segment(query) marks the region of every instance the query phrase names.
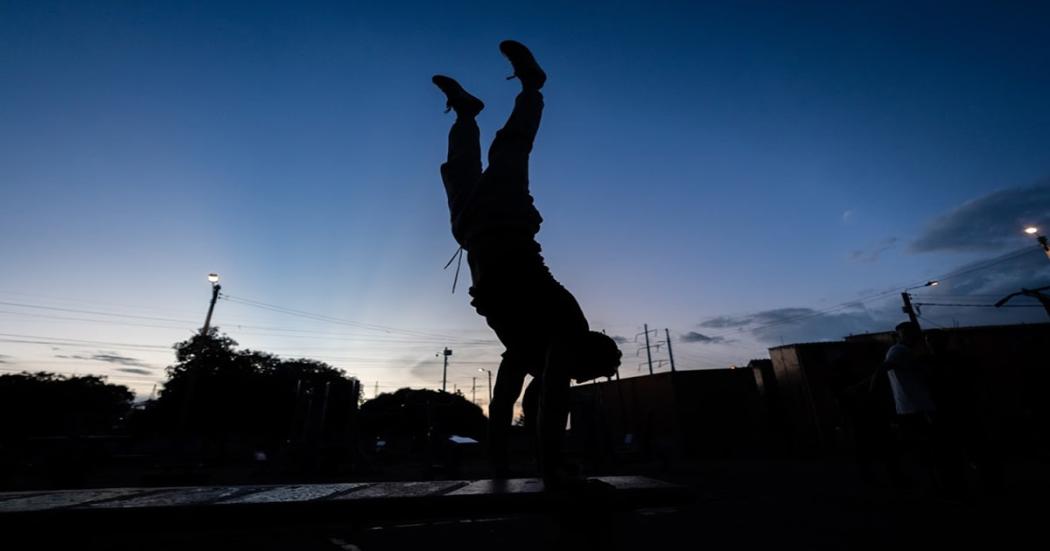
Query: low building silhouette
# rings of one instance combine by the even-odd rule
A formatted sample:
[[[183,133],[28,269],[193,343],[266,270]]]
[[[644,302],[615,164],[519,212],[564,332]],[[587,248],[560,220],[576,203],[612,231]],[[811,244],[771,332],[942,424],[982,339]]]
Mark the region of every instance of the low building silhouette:
[[[632,461],[670,461],[678,458],[695,459],[726,459],[754,454],[763,444],[768,424],[766,403],[761,392],[756,368],[712,369],[671,372],[573,386],[569,436],[570,448],[584,456],[585,463],[597,468],[614,459]]]
[[[942,336],[953,359],[947,373],[975,391],[964,406],[979,419],[984,430],[1001,447],[1014,450],[1048,446],[1045,427],[1050,420],[1046,394],[1050,387],[1050,362],[1047,357],[1050,340],[1050,324],[1017,324],[1011,325],[941,328],[934,330]],[[851,446],[848,422],[842,408],[842,392],[870,377],[881,364],[888,349],[894,342],[894,332],[888,331],[847,337],[840,341],[792,344],[770,348],[780,402],[787,417],[793,449],[802,454]]]
[[[887,350],[895,342],[893,331],[849,336],[839,341],[800,343],[772,347],[769,360],[753,360],[744,368],[681,371],[598,382],[573,387],[569,447],[592,468],[633,461],[716,460],[785,454],[811,456],[848,451],[854,447],[854,430],[846,402],[850,392],[873,388],[868,384],[882,364]],[[1046,427],[1050,422],[1050,401],[1044,396],[1050,387],[1050,367],[1047,355],[1050,342],[1050,323],[938,329],[953,357],[950,374],[976,390],[966,405],[996,446],[1005,451],[1050,450]],[[892,397],[885,395],[888,414],[892,414]]]

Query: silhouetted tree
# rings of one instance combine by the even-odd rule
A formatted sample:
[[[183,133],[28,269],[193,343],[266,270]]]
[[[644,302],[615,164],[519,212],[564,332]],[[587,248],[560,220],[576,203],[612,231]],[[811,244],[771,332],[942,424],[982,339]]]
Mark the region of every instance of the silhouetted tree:
[[[345,433],[352,414],[356,409],[359,389],[357,381],[325,363],[306,359],[284,360],[265,352],[235,349],[237,342],[213,329],[206,335],[196,335],[175,345],[176,363],[167,368],[168,379],[158,397],[147,409],[148,425],[166,431],[206,437],[233,437],[272,444],[313,437]]]
[[[360,414],[362,434],[367,437],[386,436],[400,436],[421,437],[431,433],[446,435],[456,434],[480,439],[486,432],[487,420],[480,407],[472,403],[461,395],[430,390],[402,388],[393,393],[384,393],[362,404]]]
[[[69,436],[110,433],[128,412],[134,395],[127,387],[107,383],[104,377],[91,375],[81,376],[65,376],[44,372],[24,373],[0,375],[0,434],[5,440],[37,436]]]

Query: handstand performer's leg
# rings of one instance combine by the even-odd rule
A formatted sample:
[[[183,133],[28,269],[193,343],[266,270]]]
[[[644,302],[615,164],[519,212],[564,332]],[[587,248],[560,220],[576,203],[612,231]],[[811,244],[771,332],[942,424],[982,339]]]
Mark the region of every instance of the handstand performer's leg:
[[[526,388],[522,398],[522,406],[524,418],[524,428],[529,431],[534,435],[538,432],[537,423],[542,380],[541,378],[534,378]]]
[[[526,372],[523,366],[517,364],[514,358],[509,359],[505,356],[498,370],[491,403],[489,405],[489,457],[491,466],[496,476],[501,476],[505,474],[509,465],[509,433],[513,418],[514,405],[520,395]]]
[[[441,75],[435,75],[432,80],[446,95],[448,108],[456,111],[457,118],[449,133],[447,161],[441,167],[441,173],[446,190],[449,206],[453,219],[457,217],[467,197],[480,178],[482,172],[479,130],[475,118],[484,107],[483,102],[466,92],[454,79]]]
[[[479,127],[473,117],[459,116],[449,131],[447,161],[441,165],[441,173],[447,195],[450,212],[454,220],[463,207],[471,191],[480,179],[482,171],[481,166],[480,135]]]
[[[490,147],[488,155],[489,165],[487,170],[489,174],[498,175],[497,181],[504,182],[513,185],[523,185],[527,187],[528,181],[528,162],[539,127],[544,105],[542,94],[537,90],[524,90],[516,97],[514,109],[504,127],[498,131]]]
[[[542,387],[538,415],[538,430],[537,439],[541,474],[546,488],[552,488],[564,482],[562,446],[569,410],[570,376],[570,357],[563,343],[557,343],[550,348],[541,383]]]
[[[533,458],[537,466],[542,464],[540,453],[539,443],[537,437],[539,433],[538,422],[539,409],[542,392],[542,376],[533,378],[531,382],[526,387],[522,397],[522,406],[523,412],[525,433],[532,437],[532,442]]]
[[[512,185],[519,184],[527,187],[527,174],[528,160],[540,123],[543,106],[543,97],[539,91],[546,81],[546,75],[538,64],[530,51],[523,45],[515,41],[505,41],[500,44],[500,49],[510,62],[514,70],[514,76],[518,78],[522,85],[522,91],[515,100],[515,106],[511,115],[502,129],[498,131],[489,151],[489,171],[499,173],[497,180]]]

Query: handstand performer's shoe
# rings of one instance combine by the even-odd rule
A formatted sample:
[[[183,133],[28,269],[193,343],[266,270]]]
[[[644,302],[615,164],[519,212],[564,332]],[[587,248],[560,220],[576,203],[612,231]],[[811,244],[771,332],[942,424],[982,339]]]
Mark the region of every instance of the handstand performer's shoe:
[[[450,110],[455,110],[458,115],[463,116],[474,117],[484,109],[484,103],[479,99],[466,92],[457,81],[449,77],[442,75],[433,75],[432,82],[447,96],[446,113]]]
[[[524,89],[538,90],[542,88],[547,78],[545,73],[540,67],[528,48],[519,42],[511,40],[507,40],[500,43],[499,48],[501,52],[511,62],[515,74],[511,78],[517,77],[521,82]]]

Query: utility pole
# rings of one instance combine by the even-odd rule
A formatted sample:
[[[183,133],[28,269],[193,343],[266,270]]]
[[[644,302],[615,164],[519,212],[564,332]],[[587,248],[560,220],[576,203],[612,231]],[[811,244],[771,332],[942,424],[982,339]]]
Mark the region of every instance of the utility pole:
[[[205,322],[201,331],[201,335],[207,335],[210,328],[210,323],[217,298],[221,289],[221,285],[218,282],[220,277],[215,273],[209,273],[208,278],[212,285],[212,295]]]
[[[669,333],[669,329],[665,328],[666,342],[668,347],[668,351],[670,363],[671,372],[675,373],[676,371],[671,343],[671,339]]]
[[[185,398],[181,407],[179,426],[181,434],[185,432],[189,421],[191,405],[193,401],[198,377],[196,370],[190,370],[188,378],[185,393]],[[210,323],[214,309],[221,287],[218,282],[219,278],[218,273],[209,273],[207,277],[212,286],[212,295],[204,324],[199,335],[206,337],[209,333]]]
[[[928,287],[936,287],[941,283],[937,280],[931,280],[921,285],[906,288],[901,294],[902,302],[903,302],[902,311],[908,315],[910,322],[914,324],[916,328],[921,331],[919,324],[917,315],[911,301],[911,296],[909,290]]]
[[[478,371],[481,372],[486,372],[488,376],[488,404],[491,405],[492,397],[492,371],[484,368],[479,368]]]
[[[472,378],[472,404],[473,402],[476,406],[476,376],[475,376],[473,377]]]
[[[651,353],[650,349],[649,332],[647,324],[644,324],[645,338],[646,348],[649,370],[649,374],[653,375],[654,371],[653,370]]]
[[[378,395],[379,386],[379,382],[377,381],[375,382],[374,393],[373,398],[376,398]]]
[[[919,328],[919,324],[918,319],[911,301],[911,295],[905,290],[901,295],[903,303],[902,311],[908,315],[910,321],[914,324],[916,328]]]
[[[447,377],[448,357],[453,354],[451,349],[445,347],[442,352],[443,357],[444,361],[443,373],[442,384],[442,392],[446,392],[447,384]]]

